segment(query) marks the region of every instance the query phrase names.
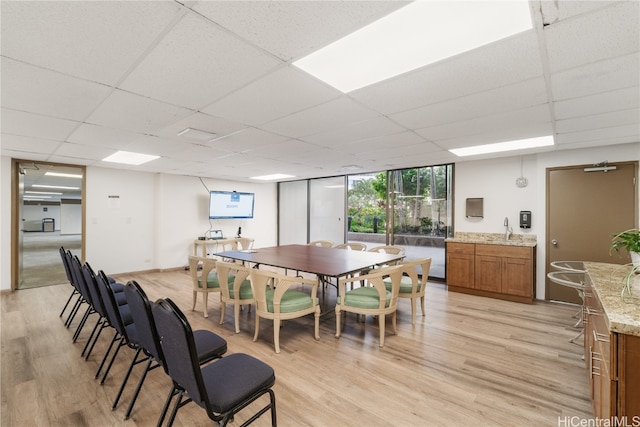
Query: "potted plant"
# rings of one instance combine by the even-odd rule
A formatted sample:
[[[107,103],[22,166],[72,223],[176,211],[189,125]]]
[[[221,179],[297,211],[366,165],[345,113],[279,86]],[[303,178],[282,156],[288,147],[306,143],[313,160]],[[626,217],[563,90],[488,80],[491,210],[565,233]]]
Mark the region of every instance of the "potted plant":
[[[624,283],[622,295],[626,292],[631,294],[632,281],[637,281],[636,274],[640,272],[640,229],[628,229],[613,236],[610,248],[610,254],[614,251],[620,253],[620,250],[624,248],[630,255],[632,262],[632,269],[625,277],[623,281]]]

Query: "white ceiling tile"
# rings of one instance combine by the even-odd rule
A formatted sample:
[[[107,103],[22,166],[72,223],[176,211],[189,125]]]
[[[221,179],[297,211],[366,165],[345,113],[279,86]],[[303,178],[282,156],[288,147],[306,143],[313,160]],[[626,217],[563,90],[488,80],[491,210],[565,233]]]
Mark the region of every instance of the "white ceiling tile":
[[[555,117],[559,120],[571,118],[576,118],[620,110],[632,109],[640,107],[640,92],[638,87],[628,87],[621,89],[608,91],[571,99],[563,100],[555,102],[554,107]]]
[[[2,108],[1,113],[2,132],[8,134],[14,134],[37,138],[58,140],[63,141],[76,127],[80,126],[80,122],[62,119],[5,108]]]
[[[380,116],[372,119],[350,124],[344,127],[317,134],[302,138],[301,139],[308,142],[328,147],[340,146],[352,142],[364,139],[398,133],[406,129],[385,117]]]
[[[550,123],[551,119],[548,105],[544,104],[527,108],[465,120],[443,125],[419,129],[416,132],[425,138],[432,141],[440,141],[444,139],[456,138],[489,133],[495,134],[496,129],[502,129],[512,134],[517,133],[518,129],[523,129],[534,123]],[[502,142],[498,140],[494,142]]]
[[[184,142],[160,138],[152,135],[144,135],[137,138],[127,145],[126,151],[168,157],[176,157],[177,154],[185,152],[191,149],[194,144],[190,142]]]
[[[266,147],[254,149],[249,154],[256,156],[273,159],[276,159],[284,161],[291,161],[291,159],[296,159],[300,156],[304,156],[308,153],[319,149],[318,146],[294,139],[290,139],[283,142],[272,144]]]
[[[203,1],[194,5],[193,9],[217,23],[285,61],[307,54],[372,22],[409,3],[404,1],[347,1],[343,2],[327,1],[240,1],[236,2],[214,1]]]
[[[608,128],[631,125],[636,125],[640,130],[640,109],[630,109],[574,118],[562,120],[558,120],[556,124],[556,131],[560,134],[574,132],[584,130],[584,131],[602,128]]]
[[[158,128],[163,128],[175,121],[180,120],[190,115],[192,111],[162,102],[140,96],[120,90],[115,90],[86,121],[90,123],[142,133],[151,133]]]
[[[249,125],[259,125],[328,101],[341,95],[340,92],[308,75],[291,67],[282,67],[201,110],[207,113]]]
[[[568,19],[572,17],[596,10],[604,7],[611,6],[613,2],[611,0],[599,1],[594,0],[584,1],[571,1],[541,0],[540,5],[544,24],[548,25],[553,24],[558,21]]]
[[[363,153],[375,153],[376,151],[389,149],[399,151],[404,151],[407,147],[424,142],[424,139],[419,136],[414,132],[408,131],[400,133],[362,140],[343,145],[339,147],[339,150],[348,153],[356,154]],[[372,158],[368,156],[364,158]]]
[[[409,128],[423,128],[466,120],[519,109],[542,104],[547,100],[544,78],[535,78],[510,85],[465,96],[390,115],[390,118]]]
[[[82,78],[111,85],[116,83],[168,24],[179,9],[176,2],[138,2],[80,1],[76,2],[56,1],[39,2],[31,1],[2,1],[2,55]]]
[[[109,148],[123,150],[134,140],[143,134],[91,124],[84,123],[75,130],[67,139],[67,141],[80,144],[102,146]]]
[[[599,62],[575,68],[562,72],[551,74],[551,84],[554,101],[562,100],[629,87],[640,87],[640,56],[637,52],[626,56]]]
[[[219,137],[230,135],[243,130],[247,127],[241,124],[200,112],[196,112],[180,120],[171,123],[165,127],[157,129],[154,133],[158,136],[170,139],[177,139],[183,141],[189,141],[193,142],[193,140],[185,136],[178,136],[178,133],[187,128],[190,128],[212,133]]]
[[[531,30],[479,48],[362,89],[350,93],[351,97],[385,114],[391,114],[512,84],[541,76],[542,72],[537,38],[535,32]]]
[[[71,77],[55,72],[46,70],[2,57],[1,63],[2,71],[1,80],[2,84],[1,91],[2,107],[60,118],[82,121],[90,112],[94,110],[111,89],[103,85]]]
[[[366,108],[346,97],[342,97],[315,107],[302,111],[274,121],[261,126],[263,129],[294,138],[312,135],[323,131],[363,120],[370,119],[377,116],[375,112]]]
[[[94,160],[100,160],[114,153],[116,150],[103,147],[98,147],[94,145],[87,145],[65,142],[56,151],[54,155],[77,159]]]
[[[47,155],[55,153],[55,150],[63,143],[60,141],[15,135],[2,133],[1,138],[1,146],[3,154],[4,155],[5,150],[12,151],[10,150],[26,153],[41,153]]]
[[[262,149],[270,145],[285,141],[290,138],[284,136],[275,134],[254,128],[246,128],[246,129],[213,142],[209,145],[215,148],[226,151],[242,152]]]
[[[121,88],[169,103],[195,109],[203,108],[214,100],[243,86],[280,64],[278,60],[229,34],[207,20],[191,12],[184,16],[176,25],[122,83]]]
[[[620,56],[626,56],[639,50],[640,46],[640,28],[638,21],[640,14],[640,2],[634,1],[626,1],[614,4],[595,13],[587,13],[576,18],[564,21],[545,27],[544,32],[546,40],[550,69],[552,73]]]
[[[571,144],[587,144],[594,141],[608,145],[615,143],[628,143],[640,141],[640,127],[636,124],[604,128],[585,130],[558,135],[558,142],[564,146]]]

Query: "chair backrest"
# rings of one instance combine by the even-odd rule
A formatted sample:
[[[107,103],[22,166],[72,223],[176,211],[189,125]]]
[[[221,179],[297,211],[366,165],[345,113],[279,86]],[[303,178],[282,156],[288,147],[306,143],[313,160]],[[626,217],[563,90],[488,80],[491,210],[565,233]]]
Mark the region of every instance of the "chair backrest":
[[[401,263],[403,273],[411,278],[414,285],[413,292],[421,291],[425,289],[432,260],[431,258],[422,258],[420,259],[408,260]]]
[[[114,293],[107,277],[104,271],[100,270],[96,276],[96,280],[101,297],[105,307],[108,322],[120,335],[124,337],[127,342],[131,342],[131,338],[128,333],[121,315],[119,309]]]
[[[233,294],[235,299],[240,299],[240,287],[243,282],[249,279],[250,269],[237,263],[222,261],[216,261],[216,270],[222,295],[227,299],[231,298],[229,286],[234,290]],[[233,283],[228,283],[232,274],[233,272]]]
[[[66,276],[70,284],[71,284],[75,287],[76,286],[73,282],[73,277],[70,269],[69,262],[66,251],[62,245],[59,249],[59,253],[61,257],[63,265],[65,270]]]
[[[318,280],[299,277],[281,274],[273,271],[256,269],[254,268],[250,270],[251,286],[255,300],[256,310],[258,312],[280,313],[280,302],[284,293],[292,287],[296,287],[301,284],[305,284],[311,286],[311,291],[310,295],[314,304],[317,299]],[[272,289],[274,290],[272,301],[267,300],[267,291]],[[269,302],[273,303],[272,310],[269,309]]]
[[[254,243],[254,239],[250,238],[243,238],[241,237],[236,239],[237,243],[237,249],[240,250],[247,250],[252,249]]]
[[[187,319],[177,306],[168,297],[156,301],[152,311],[165,361],[167,373],[177,385],[184,389],[195,403],[202,407],[208,407],[208,400],[196,352],[193,332]]]
[[[309,246],[330,247],[333,247],[333,242],[326,240],[317,240],[308,243]]]
[[[381,245],[383,246],[379,246],[369,249],[369,252],[376,252],[390,254],[394,254],[405,255],[406,251],[404,247],[392,245]]]
[[[189,256],[189,265],[190,273],[194,290],[206,290],[207,286],[207,278],[211,272],[216,269],[217,260],[213,258],[209,258],[194,256]]]
[[[70,269],[78,290],[82,296],[84,300],[88,302],[92,306],[94,306],[92,296],[82,274],[82,264],[77,256],[73,256],[69,253],[69,260]]]
[[[348,243],[345,243],[334,246],[334,248],[338,249],[342,249],[358,251],[366,251],[367,246],[363,243],[352,242]]]
[[[102,300],[98,287],[95,274],[93,270],[87,262],[81,268],[83,279],[84,284],[87,288],[91,296],[92,305],[95,311],[103,317],[107,317],[106,310],[104,303]]]
[[[127,282],[124,290],[125,296],[130,309],[132,318],[136,328],[139,345],[159,363],[164,367],[164,358],[160,344],[152,312],[153,303],[148,299],[146,294],[139,284],[134,280]]]

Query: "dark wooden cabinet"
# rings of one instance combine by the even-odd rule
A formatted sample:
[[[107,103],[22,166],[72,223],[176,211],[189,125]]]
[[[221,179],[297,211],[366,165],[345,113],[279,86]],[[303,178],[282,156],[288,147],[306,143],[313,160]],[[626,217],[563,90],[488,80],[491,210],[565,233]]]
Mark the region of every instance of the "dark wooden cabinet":
[[[584,346],[586,367],[592,401],[594,416],[600,419],[615,419],[620,420],[626,418],[628,422],[632,422],[634,416],[640,421],[640,351],[640,337],[610,331],[607,322],[607,316],[597,295],[590,286],[590,280],[587,274],[587,288],[585,292],[584,315],[585,326]]]
[[[447,253],[446,257],[447,265],[447,283],[451,285],[466,288],[474,288],[475,254],[475,245],[463,243],[447,243]]]
[[[447,283],[449,290],[521,302],[529,303],[533,302],[535,281],[535,247],[507,245],[447,242]]]

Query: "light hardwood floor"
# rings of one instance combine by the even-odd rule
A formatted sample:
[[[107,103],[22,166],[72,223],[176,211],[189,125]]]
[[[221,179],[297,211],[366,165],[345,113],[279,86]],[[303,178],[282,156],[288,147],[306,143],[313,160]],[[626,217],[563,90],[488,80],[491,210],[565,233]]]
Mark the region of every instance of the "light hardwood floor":
[[[253,312],[241,311],[241,334],[234,334],[231,308],[223,325],[219,325],[219,296],[210,297],[208,320],[202,316],[200,298],[195,312],[191,311],[191,283],[186,271],[119,276],[120,281],[136,279],[152,299],[169,296],[185,311],[194,329],[208,328],[226,338],[230,353],[245,352],[261,359],[275,368],[278,423],[282,426],[558,426],[558,417],[592,418],[581,346],[567,342],[574,334],[573,306],[540,302],[528,305],[447,292],[443,284],[430,284],[427,293],[427,315],[412,326],[408,299],[399,301],[398,335],[391,335],[390,320],[384,349],[378,348],[378,323],[369,317],[363,324],[349,314],[341,339],[335,339],[335,315],[331,312],[321,318],[320,342],[313,339],[312,318],[287,321],[281,331],[281,354],[274,353],[271,322],[262,321],[260,339],[253,343]],[[87,362],[79,356],[95,320],[91,320],[75,344],[70,341],[76,324],[67,330],[58,315],[71,289],[67,284],[2,294],[1,426],[154,426],[171,382],[160,368],[149,374],[130,420],[122,420],[142,366],[137,367],[117,409],[110,408],[133,352],[123,348],[105,384],[101,386],[93,377],[112,334],[106,330]],[[179,410],[175,426],[212,425],[202,409],[192,403]],[[269,416],[264,416],[253,425],[269,426]],[[247,410],[237,415],[234,425],[246,420]]]

